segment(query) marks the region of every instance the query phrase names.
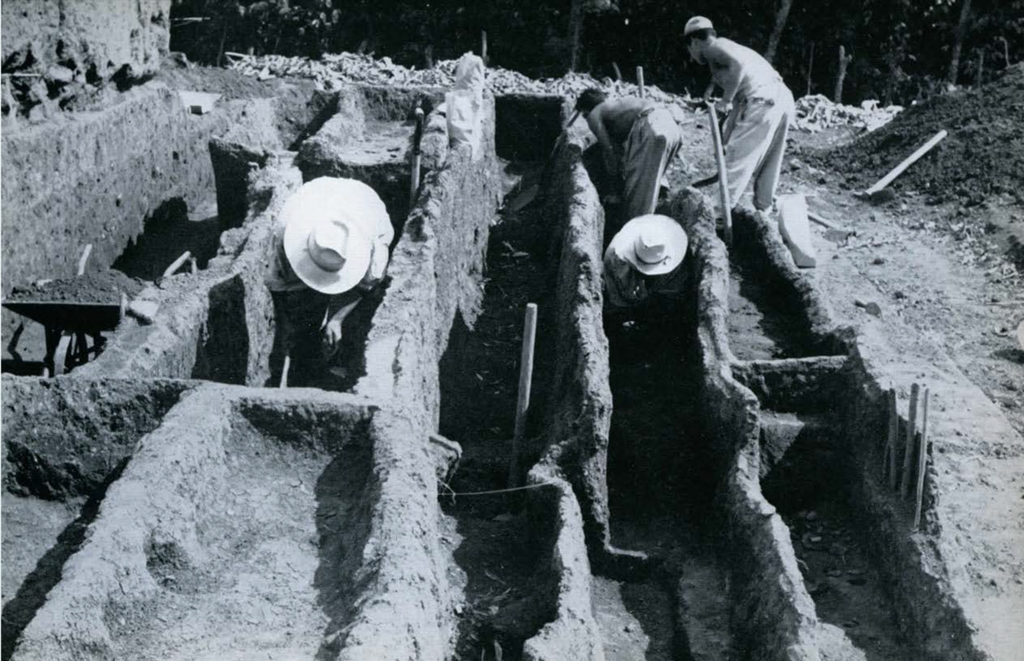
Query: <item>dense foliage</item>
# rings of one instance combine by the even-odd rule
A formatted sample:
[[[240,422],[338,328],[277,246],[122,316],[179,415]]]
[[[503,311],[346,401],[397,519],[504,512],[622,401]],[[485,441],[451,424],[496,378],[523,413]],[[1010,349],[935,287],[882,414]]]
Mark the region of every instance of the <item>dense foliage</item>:
[[[684,22],[693,14],[708,15],[722,34],[764,52],[781,0],[692,0],[680,3],[667,0],[496,0],[477,2],[456,0],[174,0],[172,47],[201,62],[217,62],[224,51],[316,56],[324,52],[362,51],[420,67],[480,48],[480,31],[487,30],[490,62],[535,76],[561,75],[570,67],[570,20],[581,15],[583,24],[578,68],[599,77],[613,76],[613,61],[630,80],[637,65],[644,65],[646,81],[674,91],[697,90],[706,79],[706,71],[688,62],[681,37]],[[850,56],[843,99],[848,102],[871,98],[907,103],[941,89],[947,76],[964,2],[970,2],[956,77],[960,85],[976,85],[980,58],[984,80],[1019,60],[1024,46],[1024,0],[793,0],[774,62],[794,91],[832,93],[839,64],[838,47],[842,44]]]

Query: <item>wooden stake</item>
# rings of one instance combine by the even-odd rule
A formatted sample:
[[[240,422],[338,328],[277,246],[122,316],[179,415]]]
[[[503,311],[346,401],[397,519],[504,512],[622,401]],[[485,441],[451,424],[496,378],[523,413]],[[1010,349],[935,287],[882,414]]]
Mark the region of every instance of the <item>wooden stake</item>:
[[[865,195],[870,195],[879,191],[887,186],[911,165],[918,160],[934,147],[939,142],[947,136],[947,131],[941,130],[926,143],[903,161],[876,183],[865,191]]]
[[[286,354],[284,357],[282,369],[281,378],[279,385],[280,388],[287,388],[289,369],[290,371],[290,354]]]
[[[487,42],[487,33],[484,29],[481,32],[481,57],[486,67],[488,58],[487,51],[488,53]]]
[[[417,107],[415,111],[416,117],[416,135],[414,136],[413,157],[411,169],[409,200],[410,207],[414,205],[420,184],[421,176],[421,154],[420,141],[422,136],[424,120],[424,112],[422,107]]]
[[[612,65],[617,81],[622,82],[622,74],[620,69],[617,63],[613,61]]]
[[[519,469],[518,462],[518,454],[525,431],[532,381],[537,315],[537,304],[529,303],[526,308],[523,331],[519,380],[513,439],[508,482],[510,488],[517,486]]]
[[[914,529],[919,530],[922,510],[924,481],[926,469],[928,453],[928,442],[927,431],[929,399],[929,390],[925,388],[923,399],[923,403],[922,422],[919,447],[916,492],[916,500],[914,520]]]
[[[79,260],[77,270],[77,276],[80,276],[84,274],[87,262],[91,254],[93,247],[91,243],[85,246]]]
[[[167,267],[163,273],[163,277],[168,277],[177,271],[191,256],[190,251],[186,251]]]
[[[707,103],[713,139],[713,145],[717,165],[719,173],[720,199],[725,225],[724,231],[725,241],[728,246],[732,246],[732,228],[731,205],[729,195],[723,147],[716,110],[713,102],[709,101]]]
[[[637,80],[637,84],[639,89],[639,98],[645,98],[645,87],[643,70],[643,66],[637,66],[636,71]]]
[[[904,499],[909,495],[912,458],[915,442],[917,409],[920,390],[919,384],[915,383],[912,385],[908,417],[908,429],[904,451],[904,456],[902,472],[900,479],[900,493]]]
[[[898,416],[896,392],[894,388],[890,388],[887,394],[889,421],[886,454],[888,465],[888,482],[890,490],[895,491],[897,484],[896,442],[898,435]]]
[[[189,260],[190,266],[190,270],[192,275],[196,275],[198,272],[198,268],[197,261],[195,257],[190,257]]]

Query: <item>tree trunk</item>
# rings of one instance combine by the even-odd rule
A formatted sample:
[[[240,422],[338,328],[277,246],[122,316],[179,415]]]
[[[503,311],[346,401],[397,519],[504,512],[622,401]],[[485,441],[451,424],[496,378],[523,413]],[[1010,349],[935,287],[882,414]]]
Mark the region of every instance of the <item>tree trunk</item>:
[[[786,24],[793,0],[782,0],[775,17],[775,22],[769,40],[765,55],[765,59],[771,64],[776,54],[783,30]]]
[[[584,13],[583,0],[571,0],[570,17],[570,71],[576,71],[578,65],[582,40]]]
[[[812,77],[814,62],[814,56],[815,42],[811,42],[810,49],[809,63],[807,68],[806,91],[806,95],[810,96],[812,87]]]
[[[833,101],[836,103],[842,103],[843,87],[848,65],[853,59],[853,55],[846,55],[844,45],[839,45],[839,60],[837,76],[835,86]]]
[[[949,84],[955,85],[957,80],[960,66],[960,59],[962,44],[967,32],[970,17],[971,7],[971,0],[962,0],[960,16],[955,32],[955,36],[950,63],[946,79]]]

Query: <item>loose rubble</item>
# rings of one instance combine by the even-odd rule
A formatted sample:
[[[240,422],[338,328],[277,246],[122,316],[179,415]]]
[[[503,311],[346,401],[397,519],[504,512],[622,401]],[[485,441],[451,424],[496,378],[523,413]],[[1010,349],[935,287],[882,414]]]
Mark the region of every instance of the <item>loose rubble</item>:
[[[257,56],[230,54],[230,68],[261,80],[287,76],[293,76],[312,79],[323,89],[331,90],[348,83],[439,86],[446,87],[453,85],[457,60],[440,61],[431,69],[408,68],[395,63],[388,57],[377,59],[369,55],[350,53],[326,54],[319,60],[275,55]],[[599,80],[588,74],[569,73],[560,78],[532,79],[518,72],[497,67],[486,69],[486,86],[494,94],[520,93],[554,94],[574,97],[589,87],[599,87],[614,95],[637,94],[637,85],[625,81]],[[694,103],[693,98],[664,92],[656,86],[646,85],[645,90],[646,96],[658,102],[686,107]]]
[[[796,101],[797,118],[794,126],[799,130],[813,133],[839,126],[848,126],[871,132],[890,122],[897,114],[903,110],[903,106],[894,106],[881,107],[877,100],[866,100],[859,106],[852,106],[834,103],[822,94],[804,96]]]

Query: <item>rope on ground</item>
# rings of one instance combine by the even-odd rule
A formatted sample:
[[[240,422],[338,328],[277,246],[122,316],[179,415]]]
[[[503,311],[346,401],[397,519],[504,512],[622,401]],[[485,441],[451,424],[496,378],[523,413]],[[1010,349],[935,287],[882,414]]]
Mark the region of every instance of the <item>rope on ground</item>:
[[[472,496],[491,495],[528,490],[548,486],[554,486],[560,484],[562,480],[552,480],[540,483],[508,488],[489,490],[465,492],[456,492],[451,488],[449,484],[439,479],[439,484],[444,488],[445,494],[451,497],[454,503],[456,496]]]

